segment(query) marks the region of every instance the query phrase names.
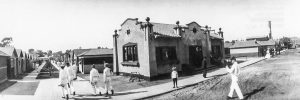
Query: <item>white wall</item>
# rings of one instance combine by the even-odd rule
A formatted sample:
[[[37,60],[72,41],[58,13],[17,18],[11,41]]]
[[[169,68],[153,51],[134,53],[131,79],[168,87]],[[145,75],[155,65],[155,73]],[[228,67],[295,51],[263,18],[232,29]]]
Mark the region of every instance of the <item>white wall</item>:
[[[230,53],[232,54],[245,53],[254,53],[258,52],[258,47],[254,47],[250,48],[242,48],[234,49],[230,49]]]

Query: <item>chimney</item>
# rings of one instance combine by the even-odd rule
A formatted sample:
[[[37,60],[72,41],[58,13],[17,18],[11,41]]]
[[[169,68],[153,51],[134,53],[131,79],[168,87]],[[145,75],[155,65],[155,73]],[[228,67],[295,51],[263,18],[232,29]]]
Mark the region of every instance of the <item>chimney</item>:
[[[272,39],[272,35],[271,26],[271,22],[270,20],[268,24],[269,26],[270,31],[269,35],[269,39]]]
[[[222,28],[219,28],[219,32],[218,32],[220,36],[221,34],[222,39],[223,37],[223,33]]]
[[[177,21],[176,22],[177,27],[175,27],[176,33],[178,35],[182,34],[181,33],[180,29],[181,31],[181,26],[180,28],[179,23],[181,22]]]

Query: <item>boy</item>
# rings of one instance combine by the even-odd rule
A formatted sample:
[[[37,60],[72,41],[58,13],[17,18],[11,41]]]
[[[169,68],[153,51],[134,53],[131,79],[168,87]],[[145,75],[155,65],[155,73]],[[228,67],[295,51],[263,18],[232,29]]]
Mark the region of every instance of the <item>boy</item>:
[[[202,61],[202,67],[204,68],[203,77],[206,78],[207,78],[206,74],[207,76],[207,59],[206,55]]]
[[[178,74],[176,70],[176,67],[173,67],[172,70],[171,77],[173,81],[173,87],[174,89],[176,85],[176,88],[178,88],[177,84]]]
[[[67,62],[66,64],[67,68],[66,69],[68,73],[69,79],[69,83],[68,83],[70,95],[72,92],[74,96],[75,94],[75,92],[73,82],[76,77],[76,74],[74,70],[73,66],[70,66],[70,63]]]
[[[240,69],[237,62],[236,63],[236,58],[234,57],[231,58],[232,63],[231,68],[228,68],[228,64],[226,67],[226,70],[229,72],[232,79],[230,80],[232,80],[230,88],[230,93],[229,91],[228,98],[226,99],[231,99],[233,95],[233,93],[235,90],[238,96],[240,100],[241,98],[241,100],[244,99],[243,95],[238,85],[238,74],[240,73]]]
[[[103,73],[103,77],[105,85],[106,94],[105,97],[109,96],[108,95],[108,91],[110,90],[113,96],[114,92],[114,91],[111,85],[111,77],[113,74],[110,68],[109,68],[107,63],[104,63],[105,70],[104,68]]]
[[[66,95],[66,99],[70,98],[69,97],[68,92],[68,85],[67,87],[69,80],[68,73],[66,69],[65,70],[64,66],[61,66],[61,69],[59,69],[59,86],[63,87],[62,88],[63,96],[64,99]]]
[[[100,82],[99,84],[100,79],[100,75],[97,69],[96,69],[94,64],[93,63],[92,68],[90,72],[90,82],[93,87],[94,91],[94,94],[95,96],[98,90],[99,94],[100,95],[101,95],[100,88],[99,90],[100,86]]]

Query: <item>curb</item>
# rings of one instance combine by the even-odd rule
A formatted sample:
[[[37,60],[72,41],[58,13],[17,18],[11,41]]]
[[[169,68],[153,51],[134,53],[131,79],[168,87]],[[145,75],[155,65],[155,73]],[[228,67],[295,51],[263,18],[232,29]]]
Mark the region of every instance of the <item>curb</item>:
[[[150,98],[158,96],[169,93],[175,91],[180,90],[184,88],[189,87],[196,85],[201,82],[211,79],[213,78],[207,78],[202,81],[190,84],[183,86],[177,89],[175,89],[168,91],[157,94],[147,96],[134,99],[135,100],[147,99]],[[242,68],[252,65],[259,62],[267,59],[268,58],[264,58],[260,59],[256,61],[252,62],[241,67]]]

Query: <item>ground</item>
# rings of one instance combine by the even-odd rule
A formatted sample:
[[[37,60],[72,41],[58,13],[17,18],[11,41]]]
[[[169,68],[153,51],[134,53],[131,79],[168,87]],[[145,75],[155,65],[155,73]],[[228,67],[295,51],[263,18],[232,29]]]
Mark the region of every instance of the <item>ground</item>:
[[[300,50],[294,49],[288,51],[284,54],[252,65],[241,69],[241,73],[239,76],[239,84],[245,99],[256,100],[274,100],[299,99],[300,97],[297,93],[300,93]],[[221,75],[200,83],[197,85],[192,86],[155,97],[148,99],[151,100],[195,100],[224,100],[229,92],[229,89],[231,81],[230,77],[227,73],[227,75]],[[234,99],[238,99],[236,94],[234,92]]]
[[[119,92],[131,90],[141,88],[157,85],[173,81],[169,78],[171,77],[167,75],[166,76],[162,76],[161,79],[160,79],[153,81],[149,81],[141,80],[140,82],[136,80],[137,81],[131,82],[129,80],[130,76],[113,76],[112,79],[112,84],[114,88],[115,91],[119,91]],[[86,80],[89,80],[89,74],[78,74],[78,76]],[[184,79],[189,77],[191,76],[181,75],[183,76],[179,78],[179,80]],[[104,86],[104,84],[103,80],[99,80],[101,81],[101,86],[105,87]],[[101,72],[100,74],[101,78],[103,74]]]

